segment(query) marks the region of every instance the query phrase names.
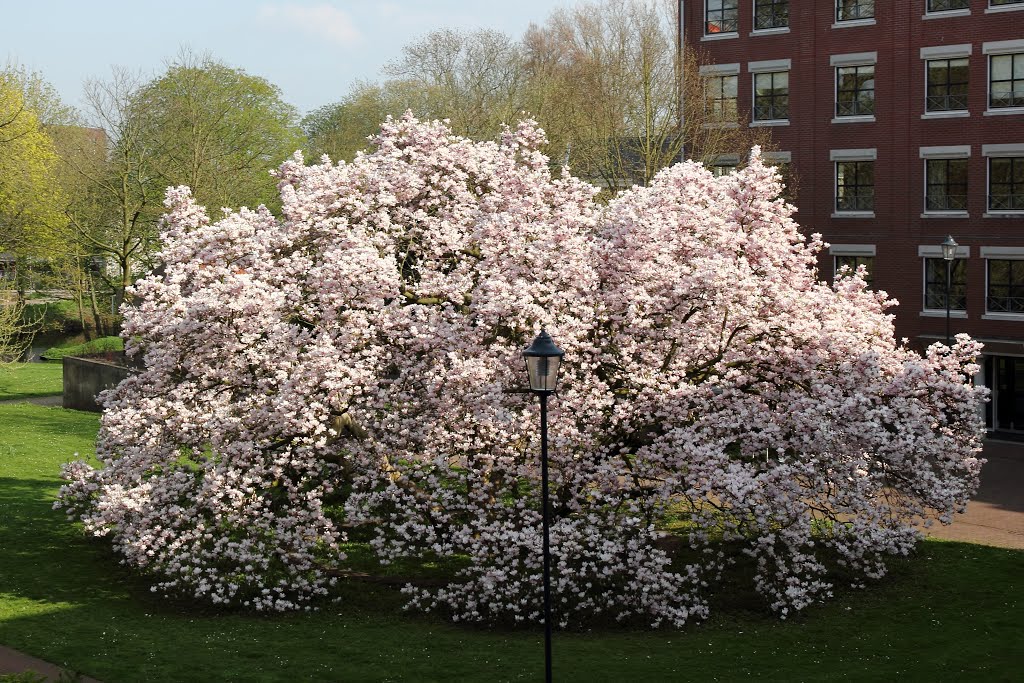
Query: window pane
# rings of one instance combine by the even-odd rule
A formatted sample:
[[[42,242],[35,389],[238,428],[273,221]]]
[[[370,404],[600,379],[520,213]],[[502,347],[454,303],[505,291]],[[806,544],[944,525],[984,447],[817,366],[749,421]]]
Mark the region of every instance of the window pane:
[[[997,182],[1002,183],[1010,183],[1012,176],[1012,159],[990,159],[990,178],[993,183]]]
[[[927,178],[929,183],[945,183],[947,179],[947,168],[944,160],[928,160],[926,165],[927,169]]]
[[[1004,260],[989,260],[989,281],[990,285],[1009,285],[1010,270],[1009,265],[1012,262]]]
[[[999,55],[991,57],[991,76],[992,80],[1010,80],[1012,73],[1012,55]]]

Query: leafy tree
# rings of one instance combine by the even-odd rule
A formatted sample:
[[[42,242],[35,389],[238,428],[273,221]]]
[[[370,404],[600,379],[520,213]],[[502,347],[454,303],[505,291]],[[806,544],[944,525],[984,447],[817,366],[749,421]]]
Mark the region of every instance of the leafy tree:
[[[734,551],[754,558],[753,586],[782,617],[828,595],[836,576],[879,577],[889,557],[910,552],[925,520],[951,521],[978,486],[981,425],[977,409],[986,389],[972,386],[979,345],[962,334],[951,347],[935,343],[923,356],[896,341],[885,294],[870,291],[858,273],[826,286],[814,270],[821,239],[803,236],[756,149],[746,169],[719,178],[697,163],[678,164],[604,205],[594,202],[595,188],[573,177],[553,178],[535,123],[523,123],[495,144],[456,137],[444,125],[407,118],[385,124],[371,151],[348,164],[304,166],[297,157],[280,168],[283,216],[243,209],[213,223],[183,187],[170,192],[163,272],[138,282],[139,304],[125,318],[146,367],[108,394],[97,451],[102,466],[68,465],[59,502],[153,579],[158,590],[269,610],[299,609],[329,591],[331,573],[345,566],[342,525],[363,527],[381,561],[456,556],[466,563],[450,586],[408,589],[411,607],[446,610],[462,621],[539,621],[540,515],[536,402],[516,391],[524,382],[521,350],[539,329],[548,328],[566,352],[563,380],[551,414],[552,532],[558,623],[577,625],[597,615],[675,625],[703,617]],[[680,518],[688,524],[691,564],[673,564],[658,536]]]
[[[339,102],[320,107],[303,118],[302,127],[308,139],[307,156],[310,160],[317,160],[324,154],[334,160],[352,160],[357,152],[367,149],[370,139],[379,132],[381,122],[389,116],[398,117],[408,109],[421,110],[428,108],[423,90],[413,82],[393,80],[381,84],[362,82],[354,84],[347,95]]]
[[[265,80],[207,57],[185,52],[161,76],[143,85],[133,94],[128,115],[150,154],[150,168],[155,176],[145,179],[151,185],[169,186],[186,185],[207,205],[221,207],[255,206],[276,201],[275,181],[268,173],[303,145],[303,136],[297,124],[297,110],[282,100],[279,88]]]
[[[41,257],[60,247],[63,222],[62,208],[63,200],[57,172],[58,161],[53,141],[44,129],[39,113],[32,108],[26,98],[25,86],[32,84],[25,71],[9,67],[0,72],[0,253],[10,253],[20,258]]]

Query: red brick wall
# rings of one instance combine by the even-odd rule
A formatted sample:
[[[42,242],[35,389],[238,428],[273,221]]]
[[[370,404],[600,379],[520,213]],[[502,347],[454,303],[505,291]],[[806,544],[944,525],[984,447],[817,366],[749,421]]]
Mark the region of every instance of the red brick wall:
[[[985,320],[985,263],[979,247],[1024,247],[1024,217],[986,218],[987,160],[982,154],[982,144],[1024,143],[1024,114],[987,116],[988,58],[982,52],[983,42],[1024,39],[1024,11],[987,13],[988,0],[970,0],[970,16],[924,19],[925,0],[876,1],[875,25],[833,28],[835,5],[832,0],[790,0],[790,33],[751,36],[753,0],[740,0],[739,32],[735,39],[703,40],[704,0],[683,0],[684,42],[703,53],[706,64],[739,63],[739,108],[748,114],[752,105],[752,78],[746,62],[790,58],[790,126],[771,128],[777,148],[792,153],[793,169],[799,179],[798,220],[807,232],[820,232],[829,243],[876,244],[874,277],[874,284],[901,302],[895,313],[900,337],[944,336],[945,318],[922,317],[923,268],[917,246],[939,244],[951,233],[960,245],[969,246],[967,320],[953,319],[953,329],[981,338],[1024,340],[1024,321]],[[970,43],[969,118],[924,120],[925,62],[920,57],[920,47]],[[970,145],[969,174],[969,218],[924,218],[924,162],[919,156],[920,146]],[[876,51],[875,86],[876,122],[833,124],[835,78],[829,55]],[[834,218],[834,163],[830,159],[830,149],[875,148],[875,218]],[[831,278],[832,256],[822,256],[822,277]]]

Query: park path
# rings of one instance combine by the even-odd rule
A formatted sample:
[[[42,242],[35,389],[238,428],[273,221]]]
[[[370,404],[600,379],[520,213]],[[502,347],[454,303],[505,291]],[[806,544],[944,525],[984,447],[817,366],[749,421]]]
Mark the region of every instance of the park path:
[[[63,398],[61,394],[55,395],[24,398],[6,399],[0,400],[0,405],[26,402],[38,405],[53,407],[62,405]]]
[[[70,678],[66,670],[58,666],[22,653],[7,647],[0,645],[0,674],[13,673],[21,673],[27,671],[31,671],[46,677],[47,681],[53,682],[61,680],[62,673],[65,677],[64,680],[73,680],[77,683],[100,683],[96,680],[82,675],[77,678]]]
[[[988,462],[983,466],[980,489],[970,502],[964,515],[955,515],[953,523],[949,526],[936,525],[929,530],[929,536],[941,539],[961,541],[1015,549],[1024,549],[1024,443],[986,439],[982,455]]]

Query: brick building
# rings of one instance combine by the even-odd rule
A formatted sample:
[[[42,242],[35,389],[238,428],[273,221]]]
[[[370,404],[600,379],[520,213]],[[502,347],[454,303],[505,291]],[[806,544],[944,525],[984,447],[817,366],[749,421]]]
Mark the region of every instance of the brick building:
[[[939,246],[949,234],[960,244],[951,268],[951,332],[966,332],[986,343],[982,381],[994,391],[985,418],[992,429],[1024,432],[1024,0],[678,0],[680,43],[701,53],[707,111],[722,117],[721,125],[771,126],[778,161],[790,163],[796,182],[797,219],[807,232],[820,232],[832,246],[822,254],[821,273],[828,279],[842,265],[866,264],[873,286],[886,291],[901,303],[895,310],[897,334],[921,347],[946,337],[946,265]],[[736,160],[723,158],[723,168]]]

